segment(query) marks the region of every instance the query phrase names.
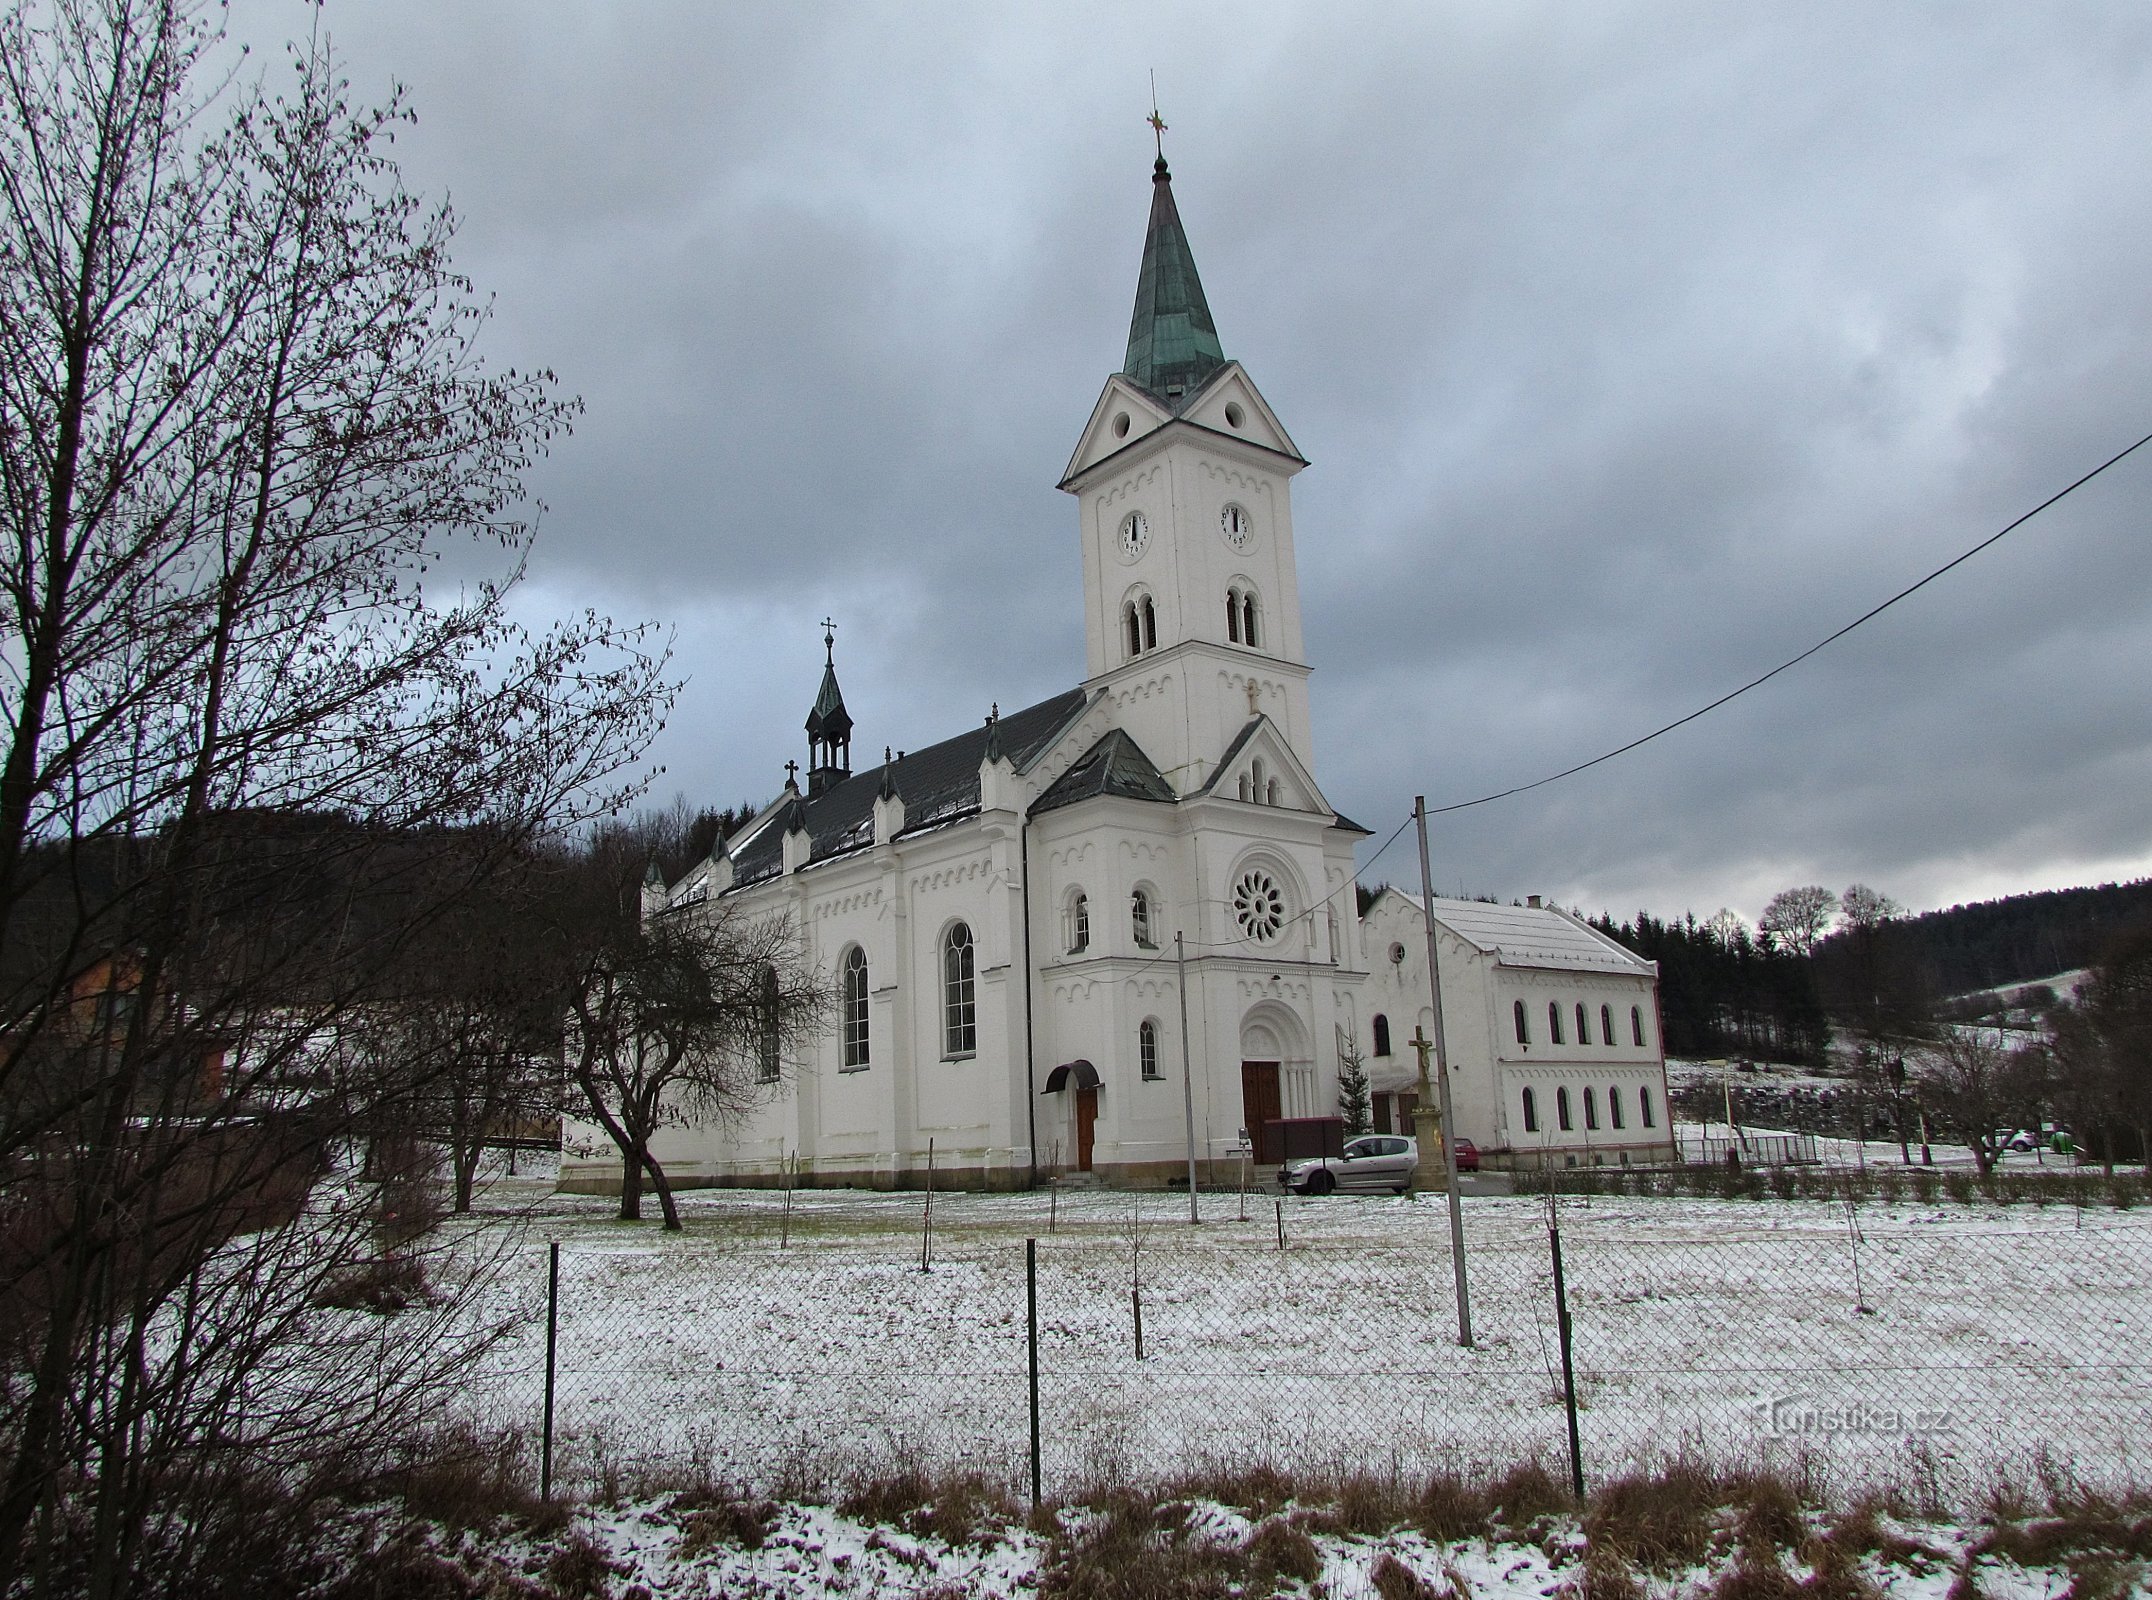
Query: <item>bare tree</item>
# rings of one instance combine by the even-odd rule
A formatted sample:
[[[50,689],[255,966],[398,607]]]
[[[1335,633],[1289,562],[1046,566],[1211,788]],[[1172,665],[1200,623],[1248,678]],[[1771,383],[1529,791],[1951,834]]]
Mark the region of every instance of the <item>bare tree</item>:
[[[1774,937],[1781,947],[1803,957],[1811,956],[1817,942],[1827,929],[1838,904],[1838,897],[1821,885],[1791,887],[1774,896],[1766,906],[1759,925],[1761,931]]]
[[[513,849],[637,791],[616,776],[638,759],[667,702],[662,663],[645,636],[590,615],[534,636],[514,625],[505,602],[531,536],[521,477],[574,412],[547,375],[490,372],[474,348],[483,308],[448,263],[452,219],[406,194],[385,151],[402,108],[353,108],[321,44],[297,48],[285,92],[231,91],[211,8],[186,0],[17,0],[0,15],[0,655],[0,1349],[10,1377],[0,1388],[0,1567],[41,1593],[69,1571],[91,1595],[185,1586],[189,1561],[259,1526],[235,1518],[249,1473],[294,1489],[391,1449],[413,1399],[468,1357],[415,1307],[394,1332],[323,1308],[323,1291],[376,1247],[333,1157],[344,1137],[422,1089],[409,1073],[325,1069],[333,1041],[386,995],[408,940]],[[502,575],[455,591],[424,584],[448,540],[475,541]],[[491,844],[436,871],[443,839],[482,834]]]
[[[1917,1101],[1936,1130],[1970,1150],[1981,1178],[1989,1177],[2017,1128],[2037,1123],[2042,1116],[2047,1078],[2047,1054],[2041,1046],[2010,1047],[1993,1030],[1970,1026],[1944,1029],[1936,1040],[1916,1050],[1912,1065]]]
[[[569,997],[567,1069],[589,1113],[614,1143],[622,1160],[621,1218],[640,1219],[643,1182],[656,1189],[667,1230],[682,1226],[671,1184],[651,1149],[654,1135],[663,1127],[734,1120],[787,1092],[798,1050],[824,1023],[828,1008],[827,981],[808,966],[794,930],[782,919],[745,917],[721,900],[638,919],[594,940]]]
[[[1845,926],[1851,929],[1872,929],[1904,916],[1905,908],[1890,897],[1866,885],[1855,884],[1848,887],[1839,898],[1838,907]]]

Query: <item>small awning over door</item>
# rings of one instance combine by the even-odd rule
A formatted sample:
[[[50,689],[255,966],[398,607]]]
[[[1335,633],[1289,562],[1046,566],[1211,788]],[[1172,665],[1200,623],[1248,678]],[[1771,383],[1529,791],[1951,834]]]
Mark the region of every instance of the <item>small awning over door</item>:
[[[1061,1092],[1072,1084],[1079,1089],[1096,1089],[1101,1081],[1099,1073],[1088,1060],[1079,1059],[1055,1067],[1051,1070],[1042,1093],[1048,1094]]]

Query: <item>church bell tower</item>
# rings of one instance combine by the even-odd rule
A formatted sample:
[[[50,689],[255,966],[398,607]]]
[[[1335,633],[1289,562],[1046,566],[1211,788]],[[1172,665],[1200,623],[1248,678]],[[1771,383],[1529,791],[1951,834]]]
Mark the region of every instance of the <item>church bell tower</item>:
[[[1183,795],[1208,782],[1220,757],[1255,716],[1267,717],[1304,765],[1313,766],[1289,484],[1306,462],[1239,362],[1226,356],[1199,279],[1162,152],[1154,165],[1149,219],[1124,363],[1106,383],[1060,486],[1079,502],[1086,606],[1087,684],[1112,698],[1117,718]]]

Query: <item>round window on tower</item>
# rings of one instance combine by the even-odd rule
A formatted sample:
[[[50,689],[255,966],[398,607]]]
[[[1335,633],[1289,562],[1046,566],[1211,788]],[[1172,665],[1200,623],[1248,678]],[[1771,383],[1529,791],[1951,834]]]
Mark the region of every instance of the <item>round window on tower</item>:
[[[1125,438],[1129,432],[1131,424],[1130,416],[1125,412],[1120,412],[1114,418],[1112,424],[1112,432],[1116,438]]]
[[[1284,896],[1273,878],[1261,869],[1251,868],[1241,873],[1234,885],[1232,901],[1235,918],[1243,934],[1258,943],[1268,943],[1277,937],[1283,926],[1285,911]]]
[[[1243,409],[1238,402],[1229,402],[1225,408],[1225,417],[1230,427],[1238,430],[1243,426],[1245,415]]]

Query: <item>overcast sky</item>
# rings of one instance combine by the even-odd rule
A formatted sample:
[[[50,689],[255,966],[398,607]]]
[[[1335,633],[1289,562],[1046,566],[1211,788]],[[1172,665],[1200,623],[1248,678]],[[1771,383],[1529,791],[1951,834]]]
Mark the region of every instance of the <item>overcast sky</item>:
[[[1435,807],[1538,778],[1681,715],[1819,639],[2152,429],[2152,8],[2134,5],[1242,4],[771,3],[329,0],[324,18],[362,98],[402,82],[421,119],[397,144],[407,183],[459,210],[458,264],[498,300],[489,356],[555,368],[589,410],[532,483],[549,506],[525,603],[536,616],[585,605],[670,626],[687,686],[659,748],[658,800],[766,800],[803,744],[830,614],[859,760],[925,744],[1075,684],[1084,668],[1075,504],[1053,487],[1126,336],[1149,197],[1148,73],[1155,68],[1179,204],[1226,352],[1244,363],[1313,464],[1293,486],[1320,781],[1335,807],[1386,837],[1422,792]],[[1787,677],[1638,752],[1532,795],[1436,820],[1437,887],[1616,910],[1749,914],[1788,883],[1867,881],[1914,907],[2152,871],[2152,447]],[[243,0],[238,31],[265,40],[309,25],[300,0]],[[1417,883],[1409,831],[1371,875]]]

